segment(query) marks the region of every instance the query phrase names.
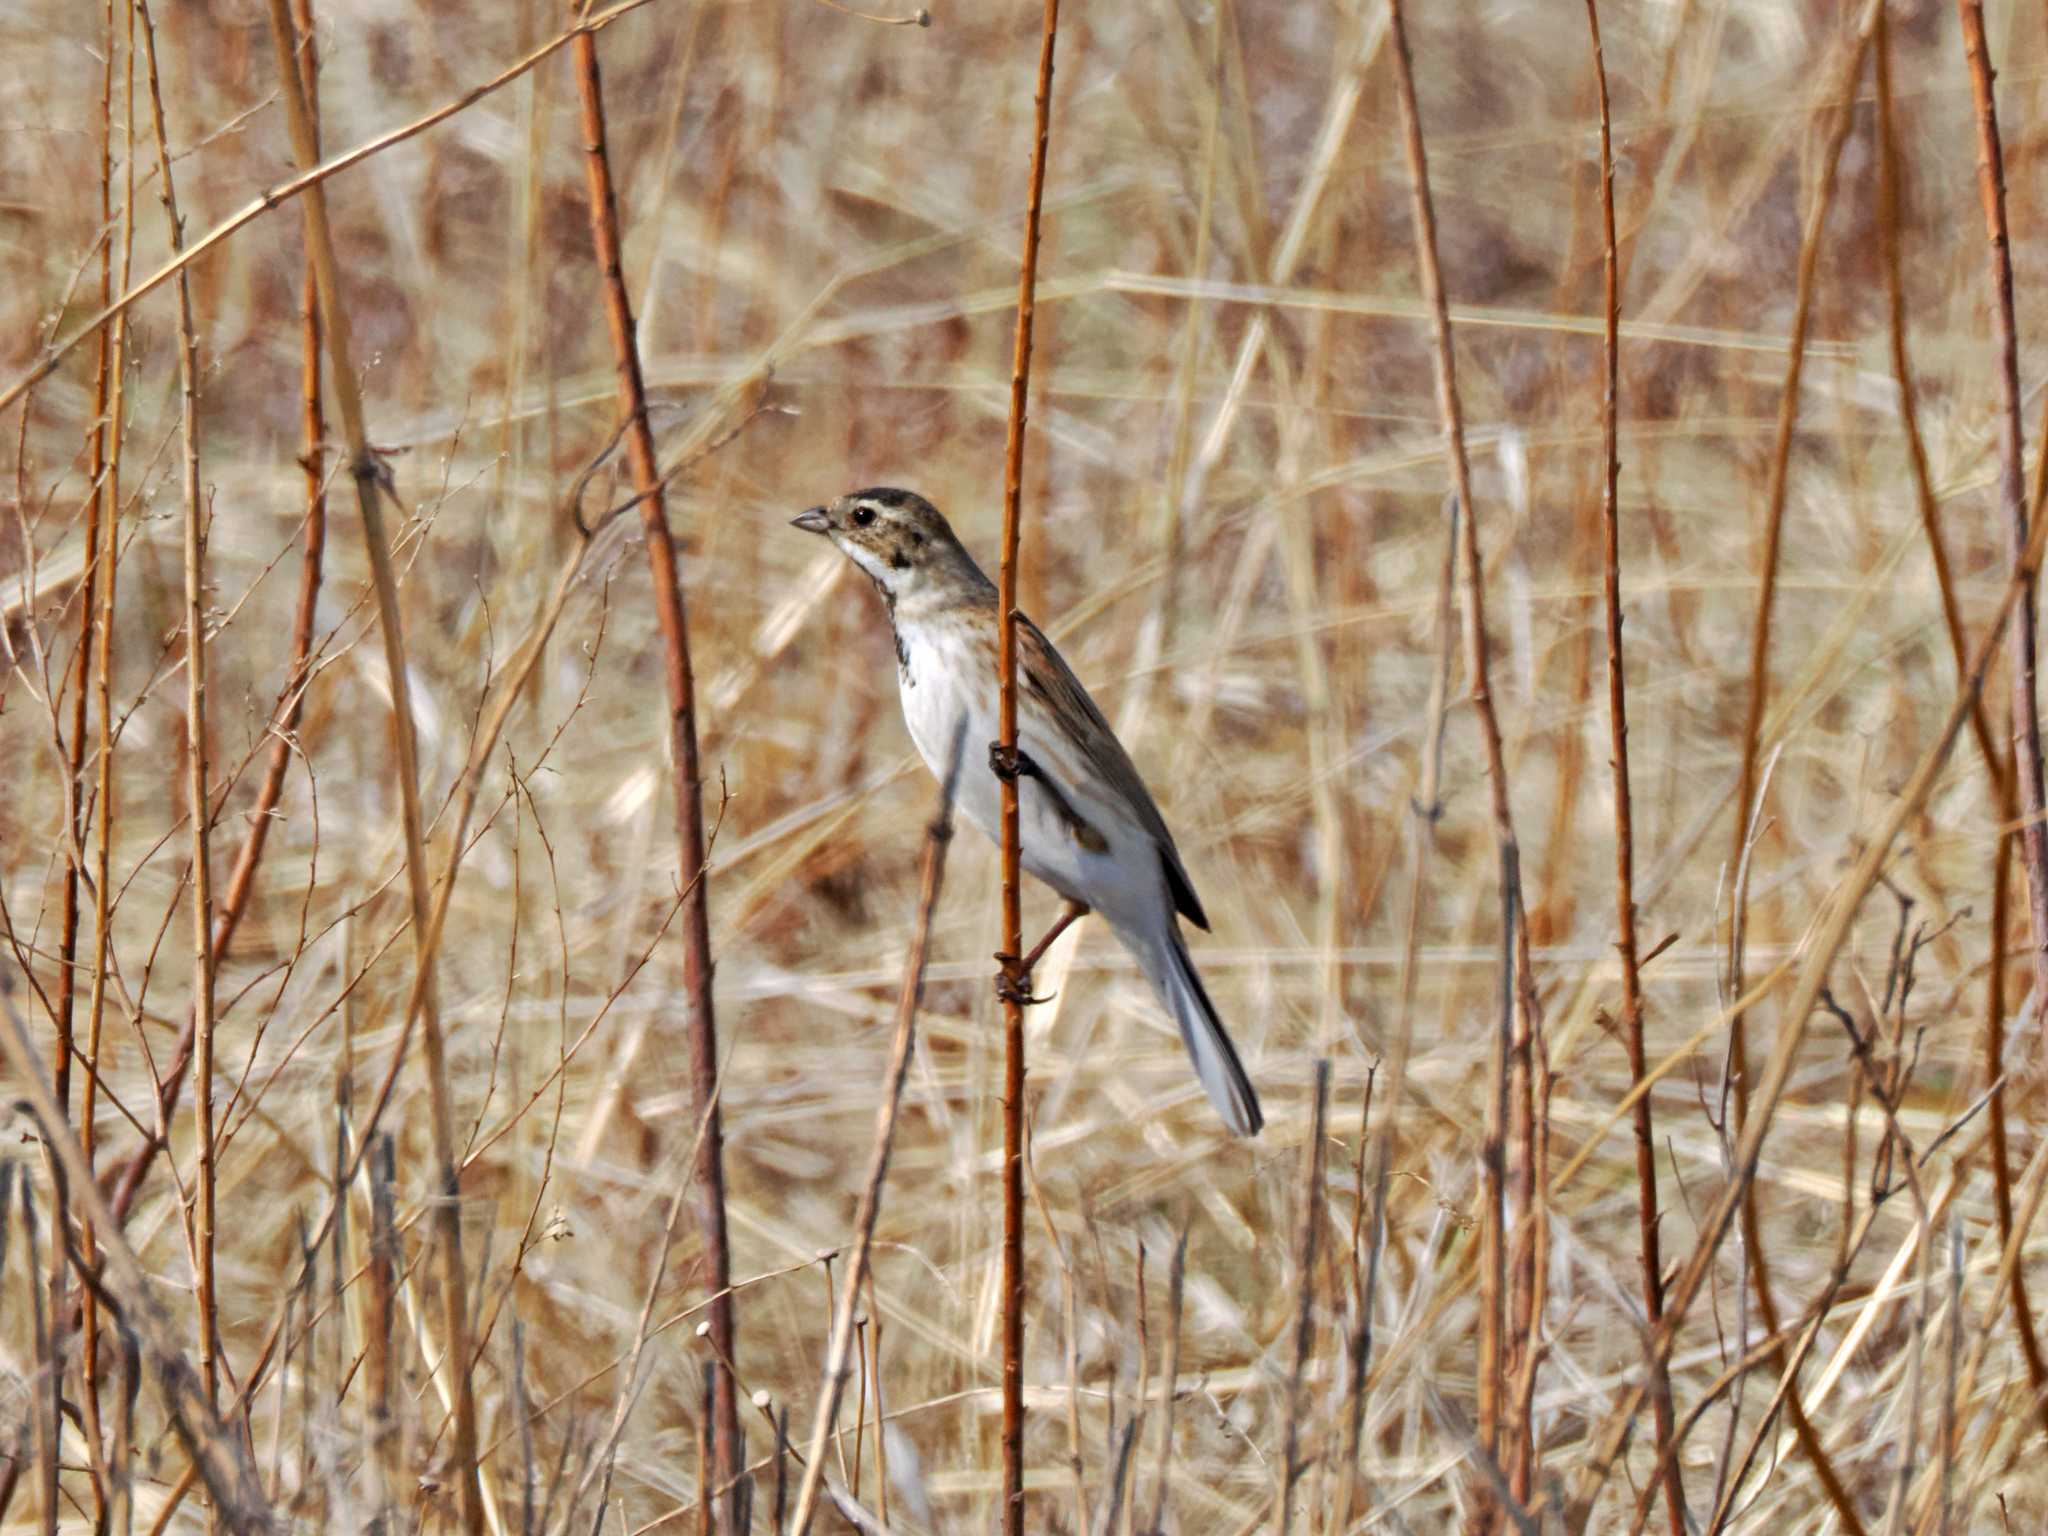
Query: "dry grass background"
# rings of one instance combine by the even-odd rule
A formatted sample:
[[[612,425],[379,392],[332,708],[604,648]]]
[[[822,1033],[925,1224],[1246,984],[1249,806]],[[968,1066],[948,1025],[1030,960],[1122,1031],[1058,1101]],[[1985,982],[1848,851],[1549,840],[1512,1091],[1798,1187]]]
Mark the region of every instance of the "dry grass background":
[[[1379,1270],[1375,1373],[1355,1513],[1339,1515],[1361,1094],[1397,1016],[1448,478],[1379,6],[1072,4],[1060,38],[1028,477],[1023,593],[1119,725],[1175,828],[1215,923],[1195,952],[1265,1098],[1269,1128],[1237,1143],[1202,1102],[1177,1041],[1116,945],[1085,924],[1040,976],[1031,1022],[1030,1525],[1079,1529],[1068,1421],[1079,1425],[1079,1481],[1100,1521],[1119,1438],[1141,1413],[1130,1471],[1135,1529],[1231,1533],[1276,1519],[1313,1061],[1334,1063],[1296,1518],[1304,1529],[1431,1531],[1472,1517],[1477,1167],[1498,987],[1498,901],[1478,739],[1456,663],[1418,1003]],[[856,484],[907,484],[932,496],[993,567],[1036,9],[940,7],[930,28],[884,27],[805,1],[651,4],[601,35],[625,257],[664,454],[719,387],[772,361],[771,409],[674,492],[708,766],[728,790],[710,878],[742,1387],[806,1424],[875,1108],[931,790],[898,722],[889,641],[875,600],[793,512]],[[578,585],[485,782],[440,961],[480,1354],[472,1374],[504,1529],[588,1525],[572,1490],[608,1425],[692,1125],[682,1067],[660,653],[636,540],[611,537]],[[1553,1172],[1597,1135],[1550,1210],[1538,1486],[1568,1478],[1642,1352],[1632,1140],[1619,1035],[1603,645],[1599,636],[1600,250],[1594,96],[1578,8],[1458,4],[1411,19],[1477,483],[1498,705],[1507,741],[1550,1061]],[[1625,272],[1620,491],[1649,1059],[1684,1053],[1655,1092],[1667,1257],[1725,1184],[1716,1029],[1743,688],[1800,230],[1811,204],[1846,36],[1838,7],[1727,0],[1606,8]],[[615,419],[567,56],[328,183],[373,438],[411,515],[397,532],[430,814],[461,771],[481,701],[570,549],[560,512]],[[299,1277],[335,1163],[336,1097],[362,1102],[386,1064],[411,981],[387,685],[349,498],[334,496],[318,634],[325,640],[249,917],[220,978],[219,1326],[241,1382]],[[1871,82],[1861,76],[1820,267],[1795,441],[1764,748],[1777,760],[1754,853],[1748,971],[1788,954],[1954,697],[1955,674],[1908,474],[1887,350]],[[889,1518],[903,1530],[983,1530],[995,1518],[1000,1078],[995,857],[979,838],[956,845],[886,1194],[865,1344],[885,1414]],[[1902,1456],[1931,1498],[1951,1340],[1990,1331],[1960,1451],[1947,1469],[1952,1530],[2038,1529],[2048,1517],[2039,1404],[1995,1293],[1999,1233],[1981,1115],[1935,1153],[1926,1177],[1948,1192],[1928,1273],[1909,1200],[1880,1211],[1800,1378],[1801,1399],[1865,1529],[1882,1528]],[[168,288],[132,317],[113,760],[117,986],[100,1065],[106,1093],[145,1123],[158,1065],[190,1010],[175,309]],[[263,748],[283,675],[302,514],[296,203],[264,216],[194,265],[216,774]],[[2006,570],[1994,485],[1996,388],[1967,78],[1953,10],[1893,7],[1915,380],[1969,631],[1992,610]],[[4,537],[15,662],[0,715],[0,880],[14,937],[46,987],[56,949],[65,815],[47,683],[75,642],[92,363],[81,350],[6,423],[14,510]],[[27,0],[0,16],[0,353],[10,382],[92,309],[102,20],[96,7]],[[1900,1119],[1924,1147],[1988,1082],[1983,1056],[1997,817],[1982,760],[1966,737],[1887,873],[1916,916],[1954,922],[1920,957],[1903,1030],[1916,1064]],[[278,1507],[310,1530],[360,1527],[374,1509],[359,1373],[369,1184],[352,1195],[339,1303],[329,1257],[247,1422]],[[261,5],[165,0],[156,10],[178,194],[193,238],[293,165]],[[319,12],[323,130],[330,153],[408,120],[490,75],[560,24],[557,8],[359,0]],[[1839,1029],[1816,1020],[1759,1175],[1762,1230],[1780,1308],[1791,1323],[1823,1292],[1844,1223],[1845,1126],[1865,1203],[1882,1124]],[[702,1296],[686,1221],[619,1444],[605,1531],[696,1530]],[[425,1079],[403,1072],[384,1126],[397,1134],[395,1191],[408,1278],[392,1343],[406,1528],[453,1523],[430,1267]],[[2048,141],[2039,107],[2048,40],[2033,8],[1994,5],[2023,342],[2041,332]],[[48,1175],[25,1120],[0,1152],[18,1173],[0,1311],[0,1453],[32,1459],[40,1369],[19,1192],[48,1242]],[[1732,1239],[1674,1357],[1682,1414],[1760,1332]],[[1780,1420],[1737,1503],[1731,1530],[1846,1529]],[[192,1264],[170,1169],[159,1163],[127,1223],[163,1301],[190,1318]],[[1682,1462],[1702,1522],[1777,1380],[1763,1368],[1692,1432]],[[136,1426],[135,1517],[146,1530],[185,1468],[151,1391]],[[1833,975],[1867,1018],[1900,922],[1881,893]],[[154,267],[165,239],[145,117],[137,128],[136,263]],[[1161,1444],[1169,1259],[1187,1234],[1171,1444]],[[87,1448],[71,1426],[59,1525],[85,1529],[97,1504]],[[1591,1527],[1622,1531],[1653,1451],[1645,1430]],[[841,1412],[865,1504],[876,1502],[869,1397]],[[2013,1079],[2014,1178],[2037,1144],[2039,1080]],[[239,843],[257,772],[242,772],[217,820],[217,864]],[[114,1165],[137,1131],[105,1107],[98,1157]],[[1751,1014],[1753,1063],[1779,1028],[1775,994]],[[40,1517],[23,1469],[3,1524]]]

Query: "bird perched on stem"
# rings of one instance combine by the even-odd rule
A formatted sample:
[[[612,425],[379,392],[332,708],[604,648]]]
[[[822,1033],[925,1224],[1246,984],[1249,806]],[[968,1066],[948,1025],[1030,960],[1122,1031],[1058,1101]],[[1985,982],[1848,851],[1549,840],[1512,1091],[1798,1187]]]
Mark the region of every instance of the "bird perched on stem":
[[[1176,1021],[1202,1086],[1222,1119],[1237,1135],[1256,1135],[1264,1122],[1256,1094],[1191,960],[1177,923],[1180,915],[1206,930],[1208,921],[1164,820],[1133,764],[1096,704],[1046,636],[1022,614],[1017,616],[1018,742],[1014,760],[994,746],[998,732],[998,593],[934,506],[905,489],[876,488],[854,492],[795,517],[794,527],[825,536],[875,582],[892,622],[906,725],[928,769],[943,776],[957,741],[991,743],[989,764],[963,764],[958,791],[959,810],[992,840],[999,836],[999,773],[1018,778],[1023,868],[1067,900],[1060,919],[1015,970],[1024,977],[1067,925],[1091,910],[1100,914],[1140,965],[1159,999]]]

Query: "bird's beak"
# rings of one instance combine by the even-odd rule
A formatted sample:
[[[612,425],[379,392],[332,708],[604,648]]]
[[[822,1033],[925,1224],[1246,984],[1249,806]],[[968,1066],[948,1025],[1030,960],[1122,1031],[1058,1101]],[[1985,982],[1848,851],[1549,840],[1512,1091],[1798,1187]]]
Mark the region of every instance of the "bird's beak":
[[[816,534],[824,534],[829,530],[830,524],[828,514],[824,507],[818,506],[809,509],[791,520],[791,525],[799,529]]]

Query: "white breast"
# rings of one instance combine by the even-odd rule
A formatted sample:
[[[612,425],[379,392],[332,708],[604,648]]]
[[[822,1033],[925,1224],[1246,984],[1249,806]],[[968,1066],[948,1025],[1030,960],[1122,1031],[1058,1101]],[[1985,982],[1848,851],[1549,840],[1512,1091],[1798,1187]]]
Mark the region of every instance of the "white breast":
[[[957,810],[993,842],[1000,839],[1000,789],[989,763],[989,747],[999,738],[996,677],[987,648],[974,643],[974,633],[956,622],[899,623],[901,696],[906,724],[920,755],[936,778],[945,779],[958,742]],[[1159,854],[1149,834],[1097,786],[1057,773],[1068,754],[1036,729],[1027,709],[1020,716],[1020,746],[1043,768],[1058,775],[1061,797],[1109,842],[1106,851],[1083,848],[1071,822],[1051,795],[1029,778],[1020,785],[1020,841],[1024,870],[1065,896],[1110,914],[1139,894],[1151,905],[1160,899],[1152,884]],[[1133,871],[1141,873],[1142,892],[1127,889]]]

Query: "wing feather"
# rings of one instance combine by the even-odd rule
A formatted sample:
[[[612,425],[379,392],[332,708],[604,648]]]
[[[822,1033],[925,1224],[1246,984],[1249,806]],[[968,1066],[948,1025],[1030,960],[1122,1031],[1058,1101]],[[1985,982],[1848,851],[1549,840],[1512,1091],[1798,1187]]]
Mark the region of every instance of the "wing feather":
[[[1177,910],[1205,932],[1210,926],[1168,827],[1140,775],[1095,702],[1050,641],[1033,622],[1019,614],[1017,629],[1018,657],[1021,684],[1027,692],[1036,693],[1069,745],[1087,761],[1099,778],[1119,795],[1159,849],[1163,875]]]

